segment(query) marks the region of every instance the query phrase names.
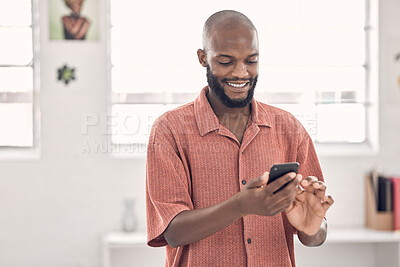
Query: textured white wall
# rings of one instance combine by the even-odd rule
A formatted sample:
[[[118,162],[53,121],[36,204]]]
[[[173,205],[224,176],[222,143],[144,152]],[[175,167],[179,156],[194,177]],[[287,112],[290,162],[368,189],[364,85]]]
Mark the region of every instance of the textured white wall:
[[[124,197],[136,197],[138,201],[136,211],[140,215],[139,230],[144,231],[145,224],[144,195],[145,159],[113,159],[106,153],[81,153],[85,143],[108,142],[108,137],[97,128],[91,129],[88,135],[82,135],[81,120],[83,115],[89,113],[106,114],[108,102],[106,40],[105,42],[105,0],[99,0],[100,10],[100,40],[86,43],[66,43],[48,41],[48,28],[47,1],[40,1],[41,61],[41,89],[40,100],[42,119],[42,154],[40,160],[31,160],[0,162],[0,267],[22,267],[29,266],[52,267],[87,267],[100,266],[101,256],[100,237],[106,232],[119,229]],[[323,157],[321,161],[330,193],[334,195],[336,202],[329,214],[330,225],[362,225],[364,221],[364,193],[363,176],[370,168],[379,165],[388,171],[400,173],[400,102],[389,104],[386,78],[387,58],[382,57],[380,63],[381,70],[380,131],[380,152],[377,156],[347,157]],[[396,0],[381,0],[380,54],[384,54],[388,38],[400,36],[400,2]],[[66,63],[77,68],[77,79],[67,87],[56,81],[56,69]],[[340,254],[342,250],[332,247],[331,255]],[[364,253],[354,244],[354,252]]]

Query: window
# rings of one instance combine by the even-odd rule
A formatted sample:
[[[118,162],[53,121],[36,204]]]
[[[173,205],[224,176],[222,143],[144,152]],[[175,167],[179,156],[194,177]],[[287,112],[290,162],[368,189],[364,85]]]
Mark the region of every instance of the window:
[[[34,122],[34,75],[35,71],[33,41],[33,19],[32,12],[33,8],[31,0],[0,1],[0,105],[0,146],[2,150],[6,147],[30,148],[35,147]]]
[[[189,2],[176,0],[170,1],[129,2],[117,0],[111,0],[110,54],[111,88],[111,110],[116,128],[111,141],[119,145],[146,143],[152,121],[163,112],[175,106],[195,99],[202,87],[206,85],[205,70],[198,63],[196,50],[202,46],[201,37],[203,23],[215,10],[234,9],[246,14],[257,27],[260,41],[260,62],[259,79],[255,95],[258,100],[288,110],[300,120],[318,146],[336,148],[369,146],[376,149],[377,97],[377,0],[363,0],[319,0],[249,1],[244,5],[238,1],[203,1],[201,5],[193,5]]]

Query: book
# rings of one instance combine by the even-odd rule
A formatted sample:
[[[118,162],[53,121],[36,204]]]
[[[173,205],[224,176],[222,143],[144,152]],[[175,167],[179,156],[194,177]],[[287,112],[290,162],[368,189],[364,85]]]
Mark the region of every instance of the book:
[[[391,180],[387,177],[379,175],[378,180],[378,184],[377,211],[392,211],[392,184]]]
[[[392,193],[393,211],[393,230],[400,230],[400,177],[390,177],[390,178],[392,185]]]

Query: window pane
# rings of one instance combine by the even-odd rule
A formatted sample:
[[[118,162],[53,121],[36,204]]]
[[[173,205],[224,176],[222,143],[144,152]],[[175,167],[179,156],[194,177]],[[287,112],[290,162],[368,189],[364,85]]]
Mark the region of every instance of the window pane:
[[[30,26],[32,21],[31,4],[31,0],[13,0],[9,1],[3,0],[0,3],[0,26]]]
[[[7,146],[30,147],[33,145],[33,128],[32,123],[33,119],[32,110],[32,104],[13,104],[8,103],[4,104],[0,104],[0,146]]]
[[[23,65],[28,64],[31,62],[33,54],[32,47],[32,28],[0,28],[0,64],[4,64]]]
[[[0,92],[28,92],[32,91],[33,87],[33,71],[31,67],[0,67]]]
[[[281,30],[281,28],[276,28],[272,30],[259,33],[260,39],[260,62],[266,64],[289,65],[361,65],[365,63],[365,34],[362,28],[351,31],[347,29],[335,28],[314,28]]]
[[[361,65],[365,63],[365,33],[362,28],[355,30],[351,30],[340,28],[324,28],[316,29],[308,28],[301,33],[300,43],[298,44],[299,60],[305,64],[314,65]]]
[[[133,1],[115,0],[111,0],[110,2],[111,24],[112,25],[116,25],[119,27],[123,25],[127,20],[128,18],[133,17],[140,11],[140,7],[142,3],[138,1]]]
[[[350,31],[349,30],[334,28],[313,29],[309,28],[296,31],[284,31],[278,28],[260,35],[260,44],[261,62],[265,64],[308,65],[361,65],[365,63],[365,51],[364,46],[365,38],[365,34],[362,29]]]
[[[337,92],[354,92],[354,99],[360,102],[365,100],[365,69],[362,67],[320,67],[294,66],[263,66],[263,71],[260,75],[256,90],[262,90],[270,92],[299,92],[305,94],[310,94],[314,97],[316,97],[318,92],[324,92],[328,91]]]
[[[334,0],[336,1],[328,0],[301,0],[301,20],[303,25],[314,27],[327,27],[332,26],[344,28],[363,28],[365,23],[365,0]]]
[[[206,70],[198,64],[194,66],[192,65],[193,68],[187,67],[177,67],[169,71],[166,66],[145,66],[138,64],[133,64],[129,66],[120,65],[112,68],[112,90],[116,93],[127,93],[132,92],[137,93],[141,92],[146,93],[164,92],[164,91],[188,93],[189,92],[199,92],[206,84]]]
[[[312,139],[314,140],[316,139],[317,127],[317,109],[315,104],[275,104],[277,105],[272,105],[285,110],[289,112],[297,118],[302,124]]]
[[[319,142],[348,142],[357,143],[362,142],[366,139],[365,132],[365,107],[361,104],[338,104],[318,105],[318,107],[313,104],[274,104],[273,106],[286,110],[295,116],[302,124],[313,140],[317,140]]]
[[[364,141],[366,137],[365,135],[366,131],[365,129],[366,125],[365,116],[366,111],[364,105],[360,104],[329,104],[325,105],[318,105],[317,110],[317,142],[346,142],[359,143]]]

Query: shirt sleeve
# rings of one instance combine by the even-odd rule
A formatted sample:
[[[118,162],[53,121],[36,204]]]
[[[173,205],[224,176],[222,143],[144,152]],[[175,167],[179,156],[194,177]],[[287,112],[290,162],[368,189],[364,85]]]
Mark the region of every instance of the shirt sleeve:
[[[155,122],[151,132],[147,150],[146,171],[146,208],[147,230],[147,245],[157,247],[168,245],[162,234],[176,215],[183,211],[193,209],[190,192],[190,178],[179,155],[176,144],[171,132],[165,124],[161,122]]]
[[[309,176],[313,176],[317,177],[319,181],[324,181],[324,179],[318,158],[313,144],[312,140],[309,135],[305,131],[305,136],[303,140],[298,148],[297,153],[297,162],[300,163],[298,173],[302,175],[303,179]]]

